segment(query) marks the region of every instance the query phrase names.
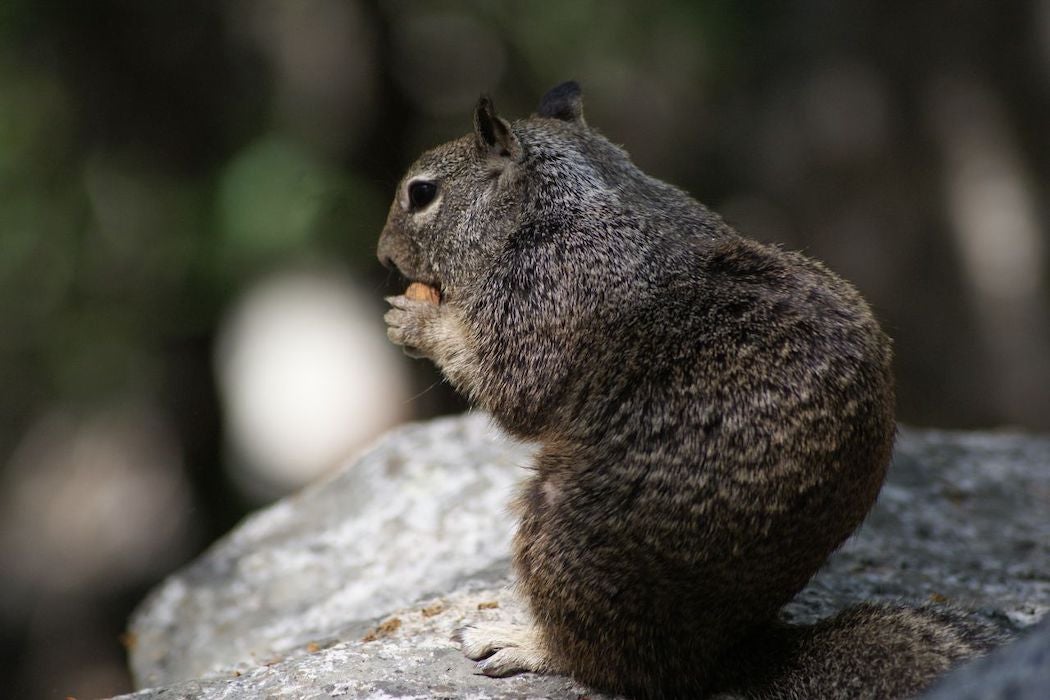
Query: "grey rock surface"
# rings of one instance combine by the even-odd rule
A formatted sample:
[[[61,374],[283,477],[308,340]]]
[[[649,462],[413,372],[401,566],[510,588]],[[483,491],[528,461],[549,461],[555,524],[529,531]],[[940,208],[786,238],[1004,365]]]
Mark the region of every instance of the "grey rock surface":
[[[1050,695],[1050,617],[1046,617],[1032,629],[1025,631],[1022,638],[981,659],[949,673],[937,683],[926,696],[928,700],[983,700],[993,698],[1007,700],[1046,700]]]
[[[263,664],[330,637],[348,622],[367,619],[411,603],[432,591],[444,591],[465,574],[485,568],[507,555],[513,524],[506,505],[531,450],[510,441],[492,427],[486,414],[469,415],[406,426],[387,435],[379,444],[332,477],[249,517],[196,561],[155,590],[133,616],[129,630],[135,645],[129,660],[136,685],[144,687],[224,674],[229,668]]]
[[[479,620],[523,619],[524,612],[509,587],[508,551],[512,524],[505,505],[529,458],[530,448],[504,440],[482,415],[469,415],[401,428],[331,479],[256,514],[183,571],[175,574],[145,601],[130,623],[135,645],[129,659],[139,687],[156,687],[126,697],[143,698],[518,697],[600,697],[566,678],[526,675],[502,680],[479,676],[448,638],[455,628]],[[784,613],[792,620],[809,623],[859,600],[950,601],[1012,633],[1033,626],[1050,608],[1050,438],[1003,434],[904,430],[900,436],[889,480],[871,517]]]
[[[278,698],[321,700],[327,698],[578,698],[588,690],[564,677],[525,675],[504,679],[493,679],[474,673],[473,666],[449,640],[453,631],[466,623],[481,620],[524,620],[522,608],[507,586],[507,567],[506,563],[458,581],[449,595],[425,599],[372,620],[349,622],[327,638],[298,647],[269,662],[240,663],[202,679],[177,683],[164,688],[140,691],[122,698],[198,700]],[[597,700],[603,696],[588,694]]]

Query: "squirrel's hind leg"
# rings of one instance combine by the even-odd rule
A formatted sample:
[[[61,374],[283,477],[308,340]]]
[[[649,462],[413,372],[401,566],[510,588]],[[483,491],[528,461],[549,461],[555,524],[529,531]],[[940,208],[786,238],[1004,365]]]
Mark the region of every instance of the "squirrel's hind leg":
[[[472,625],[458,629],[451,638],[459,644],[467,657],[478,662],[477,669],[488,676],[502,677],[524,672],[547,673],[553,672],[554,668],[537,629],[531,626],[502,623],[490,623],[476,626]]]

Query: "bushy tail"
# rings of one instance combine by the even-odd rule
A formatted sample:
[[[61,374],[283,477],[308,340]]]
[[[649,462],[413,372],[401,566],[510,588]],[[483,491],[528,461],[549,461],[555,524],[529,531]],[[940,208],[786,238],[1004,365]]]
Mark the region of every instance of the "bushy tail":
[[[914,696],[931,684],[939,675],[963,660],[982,655],[1007,640],[996,628],[948,606],[934,605],[917,606],[861,604],[811,626],[796,626],[778,622],[756,630],[720,660],[716,698],[807,699],[905,698]]]

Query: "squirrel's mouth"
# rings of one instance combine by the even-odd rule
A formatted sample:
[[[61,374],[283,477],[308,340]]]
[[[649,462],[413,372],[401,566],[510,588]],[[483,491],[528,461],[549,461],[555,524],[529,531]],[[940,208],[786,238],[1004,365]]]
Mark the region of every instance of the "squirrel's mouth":
[[[419,256],[412,246],[406,243],[402,236],[398,234],[398,229],[388,221],[381,234],[377,248],[377,256],[380,263],[394,274],[396,278],[388,281],[397,283],[398,293],[402,293],[411,285],[424,286],[433,289],[433,295],[442,296],[445,290],[442,281],[433,274],[425,274],[419,269],[428,267],[419,263]]]
[[[399,293],[404,293],[412,291],[418,293],[421,288],[427,288],[433,290],[431,294],[435,299],[439,299],[443,297],[443,289],[440,281],[431,276],[418,276],[406,274],[404,270],[392,258],[382,261],[396,276],[394,283]]]

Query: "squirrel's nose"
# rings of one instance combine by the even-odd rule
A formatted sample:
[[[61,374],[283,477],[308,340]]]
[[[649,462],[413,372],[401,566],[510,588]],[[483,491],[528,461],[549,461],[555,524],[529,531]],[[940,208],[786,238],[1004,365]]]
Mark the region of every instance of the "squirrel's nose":
[[[404,276],[403,272],[398,265],[396,261],[395,254],[390,237],[384,233],[380,239],[377,250],[377,257],[382,266]]]
[[[388,226],[383,229],[380,235],[377,247],[377,257],[380,263],[387,269],[396,269],[396,264],[394,261],[391,248],[391,241],[392,237],[389,232]]]

